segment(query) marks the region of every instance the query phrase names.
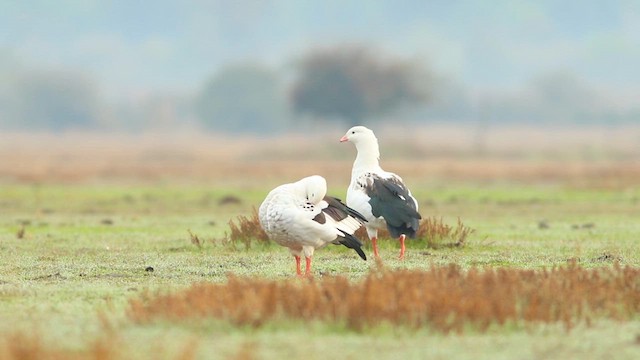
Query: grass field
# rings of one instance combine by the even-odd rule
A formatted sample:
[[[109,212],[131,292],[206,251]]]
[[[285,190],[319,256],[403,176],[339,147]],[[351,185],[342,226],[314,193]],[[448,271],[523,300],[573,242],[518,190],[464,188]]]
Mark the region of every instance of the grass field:
[[[640,267],[640,173],[632,151],[625,155],[607,153],[588,159],[574,153],[558,157],[539,152],[529,157],[495,154],[478,158],[450,154],[414,162],[403,160],[402,151],[382,165],[403,175],[420,201],[421,213],[453,226],[459,221],[474,230],[463,246],[432,248],[424,240],[409,243],[405,262],[397,261],[397,243],[381,241],[382,264],[362,260],[343,247],[332,246],[315,252],[313,281],[294,278],[294,260],[283,247],[253,243],[248,247],[228,241],[229,221],[251,213],[273,186],[316,172],[329,177],[330,193],[343,198],[349,175],[352,148],[344,159],[332,152],[304,162],[294,157],[256,159],[250,154],[231,151],[221,158],[209,157],[201,147],[185,147],[179,158],[157,159],[172,151],[147,144],[144,149],[108,150],[88,146],[81,156],[61,143],[40,157],[40,142],[22,142],[20,155],[0,147],[0,300],[0,358],[83,358],[224,359],[337,358],[610,359],[640,359],[640,278],[635,275]],[[343,309],[340,304],[329,305],[331,316],[292,315],[280,310],[262,319],[256,294],[269,294],[271,304],[287,301],[293,307],[302,305],[285,295],[332,291],[357,297],[365,283],[389,276],[378,288],[382,295],[407,278],[415,281],[401,286],[397,305],[380,307],[363,302],[363,318],[389,312],[388,321],[352,326],[353,311],[362,311],[358,305]],[[544,316],[526,316],[519,311],[536,296],[550,311]],[[513,294],[515,314],[502,323],[496,314],[508,295]],[[412,293],[412,304],[440,304],[418,309],[400,307],[404,294]],[[453,263],[458,271],[450,282],[437,280]],[[426,294],[413,294],[413,288],[429,288],[423,282],[441,284]],[[555,269],[578,269],[571,275],[542,275]],[[437,325],[458,317],[462,325],[448,328]],[[346,278],[339,291],[330,289],[337,276]],[[505,288],[495,282],[506,277],[513,283]],[[419,311],[407,320],[402,317],[403,312]],[[460,285],[438,293],[451,282]],[[287,289],[284,294],[260,289]],[[449,317],[437,317],[444,311],[453,311]],[[540,288],[526,288],[528,282]],[[430,315],[418,322],[420,314]]]

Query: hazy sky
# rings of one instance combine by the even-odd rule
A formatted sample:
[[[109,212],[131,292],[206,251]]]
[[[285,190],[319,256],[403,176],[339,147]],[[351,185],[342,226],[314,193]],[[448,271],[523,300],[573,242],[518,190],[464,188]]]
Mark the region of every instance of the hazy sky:
[[[546,71],[570,70],[596,86],[617,91],[638,90],[640,86],[640,0],[434,0],[328,0],[320,1],[286,0],[168,1],[30,0],[2,0],[0,4],[0,66],[12,66],[74,69],[87,73],[100,83],[106,95],[117,98],[154,92],[191,91],[198,89],[220,66],[237,61],[263,61],[276,66],[284,66],[306,50],[318,45],[349,42],[371,43],[386,50],[424,61],[441,73],[475,89],[517,87]]]

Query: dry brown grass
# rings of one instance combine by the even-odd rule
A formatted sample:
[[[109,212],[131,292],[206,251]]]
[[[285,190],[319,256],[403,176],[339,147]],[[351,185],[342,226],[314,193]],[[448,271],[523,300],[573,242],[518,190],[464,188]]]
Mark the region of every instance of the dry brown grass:
[[[243,244],[247,250],[250,248],[252,243],[266,244],[269,243],[268,235],[265,233],[260,224],[259,217],[257,209],[253,206],[251,215],[248,216],[240,215],[235,220],[231,219],[228,224],[230,233],[225,234],[224,242],[230,244]]]
[[[424,241],[426,247],[436,249],[446,247],[464,247],[469,236],[475,232],[475,230],[463,224],[458,217],[456,226],[449,225],[443,222],[442,218],[432,217],[421,219],[419,230],[415,237],[419,241]],[[360,239],[367,239],[368,237],[365,229],[362,227],[354,234]],[[379,239],[392,239],[389,233],[385,228],[378,232]]]
[[[52,344],[45,343],[38,334],[27,335],[23,333],[13,333],[0,340],[0,359],[13,360],[38,360],[42,359],[55,360],[64,360],[83,359],[106,360],[122,358],[118,350],[119,347],[113,338],[103,338],[88,345],[86,349],[80,350],[70,350],[61,348]]]
[[[290,280],[280,281],[231,277],[226,284],[200,283],[174,294],[150,294],[130,300],[128,317],[138,323],[166,320],[176,322],[195,321],[208,318],[224,320],[237,325],[259,327],[267,322],[282,319],[315,320],[339,323],[356,330],[387,323],[415,328],[428,327],[442,331],[461,331],[469,326],[483,331],[494,324],[521,324],[525,322],[561,322],[569,328],[579,322],[589,323],[596,318],[603,317],[619,320],[635,318],[640,310],[640,269],[616,266],[588,270],[572,263],[567,266],[541,271],[514,269],[492,269],[464,271],[456,266],[434,267],[428,271],[405,270],[372,272],[362,281],[352,283],[342,276],[306,281]]]
[[[190,238],[191,244],[200,249],[208,243],[221,245],[233,248],[237,246],[242,246],[246,249],[250,249],[252,245],[259,244],[269,244],[269,238],[260,225],[257,209],[253,206],[251,214],[247,216],[243,215],[239,215],[234,219],[228,220],[229,230],[222,238],[213,238],[205,239],[189,230],[188,231]]]
[[[21,225],[17,232],[16,233],[16,238],[21,239],[23,239],[25,236],[26,229],[24,224],[21,224]]]
[[[200,239],[200,237],[196,234],[192,233],[191,230],[188,230],[189,236],[190,234],[191,243],[197,247],[200,248],[202,248],[204,241]]]
[[[461,247],[465,245],[468,237],[475,232],[475,230],[463,224],[459,217],[455,227],[444,223],[441,218],[429,217],[422,220],[420,226],[417,236],[417,238],[425,240],[428,247],[434,248],[449,247]]]
[[[434,249],[446,247],[461,247],[465,245],[468,237],[475,231],[463,224],[459,217],[455,226],[448,225],[442,221],[442,218],[430,217],[421,220],[420,227],[416,237],[425,242],[425,246]],[[248,250],[252,243],[265,244],[269,243],[269,238],[260,225],[257,209],[254,207],[251,214],[248,216],[241,215],[229,221],[229,231],[221,241],[225,244],[230,245],[242,244]],[[191,237],[191,242],[196,246],[201,247],[203,242],[198,236],[189,232]],[[362,227],[354,234],[360,239],[367,239],[366,230]],[[390,235],[386,229],[379,231],[378,235],[380,239],[390,239]]]
[[[101,337],[97,340],[92,342],[90,340],[83,349],[74,349],[74,350],[63,348],[56,344],[44,342],[41,336],[37,335],[27,335],[23,333],[13,333],[0,340],[0,359],[7,360],[78,360],[83,359],[102,360],[121,359],[132,358],[128,352],[132,349],[123,349],[121,341],[117,336],[109,336]],[[188,360],[195,359],[198,348],[196,342],[192,340],[186,343],[181,351],[176,353],[174,359]],[[155,352],[162,353],[162,349],[155,348]],[[243,357],[239,354],[237,358],[242,358],[247,359],[251,357]],[[170,358],[166,356],[160,358]]]

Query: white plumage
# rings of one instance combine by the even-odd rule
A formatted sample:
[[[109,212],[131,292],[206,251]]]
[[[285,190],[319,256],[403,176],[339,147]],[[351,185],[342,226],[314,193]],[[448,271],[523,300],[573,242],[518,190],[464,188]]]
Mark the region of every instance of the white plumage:
[[[359,240],[353,237],[353,233],[366,221],[363,216],[345,205],[340,200],[326,195],[327,190],[326,181],[322,176],[314,175],[295,182],[278,186],[269,193],[259,208],[259,217],[261,225],[271,240],[288,248],[296,260],[296,273],[301,276],[300,263],[300,257],[304,254],[306,261],[305,275],[309,275],[311,267],[311,259],[316,249],[323,247],[330,243],[341,244],[353,249],[366,261],[366,257],[361,248],[362,244]]]
[[[400,258],[404,259],[405,247],[404,241],[406,236],[415,237],[419,226],[420,215],[418,211],[418,203],[409,190],[398,175],[383,170],[379,164],[380,155],[378,141],[373,131],[363,126],[355,126],[348,130],[346,134],[339,140],[343,142],[350,141],[356,146],[357,154],[352,170],[352,175],[347,194],[347,205],[359,212],[367,219],[366,227],[368,235],[372,242],[374,254],[378,258],[377,237],[378,230],[386,227],[392,236],[399,239],[401,245]]]

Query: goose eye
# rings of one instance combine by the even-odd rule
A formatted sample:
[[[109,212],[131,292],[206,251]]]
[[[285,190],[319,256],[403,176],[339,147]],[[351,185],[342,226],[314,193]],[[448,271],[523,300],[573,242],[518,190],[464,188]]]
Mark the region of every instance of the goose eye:
[[[352,131],[352,134],[355,134],[355,131]]]

